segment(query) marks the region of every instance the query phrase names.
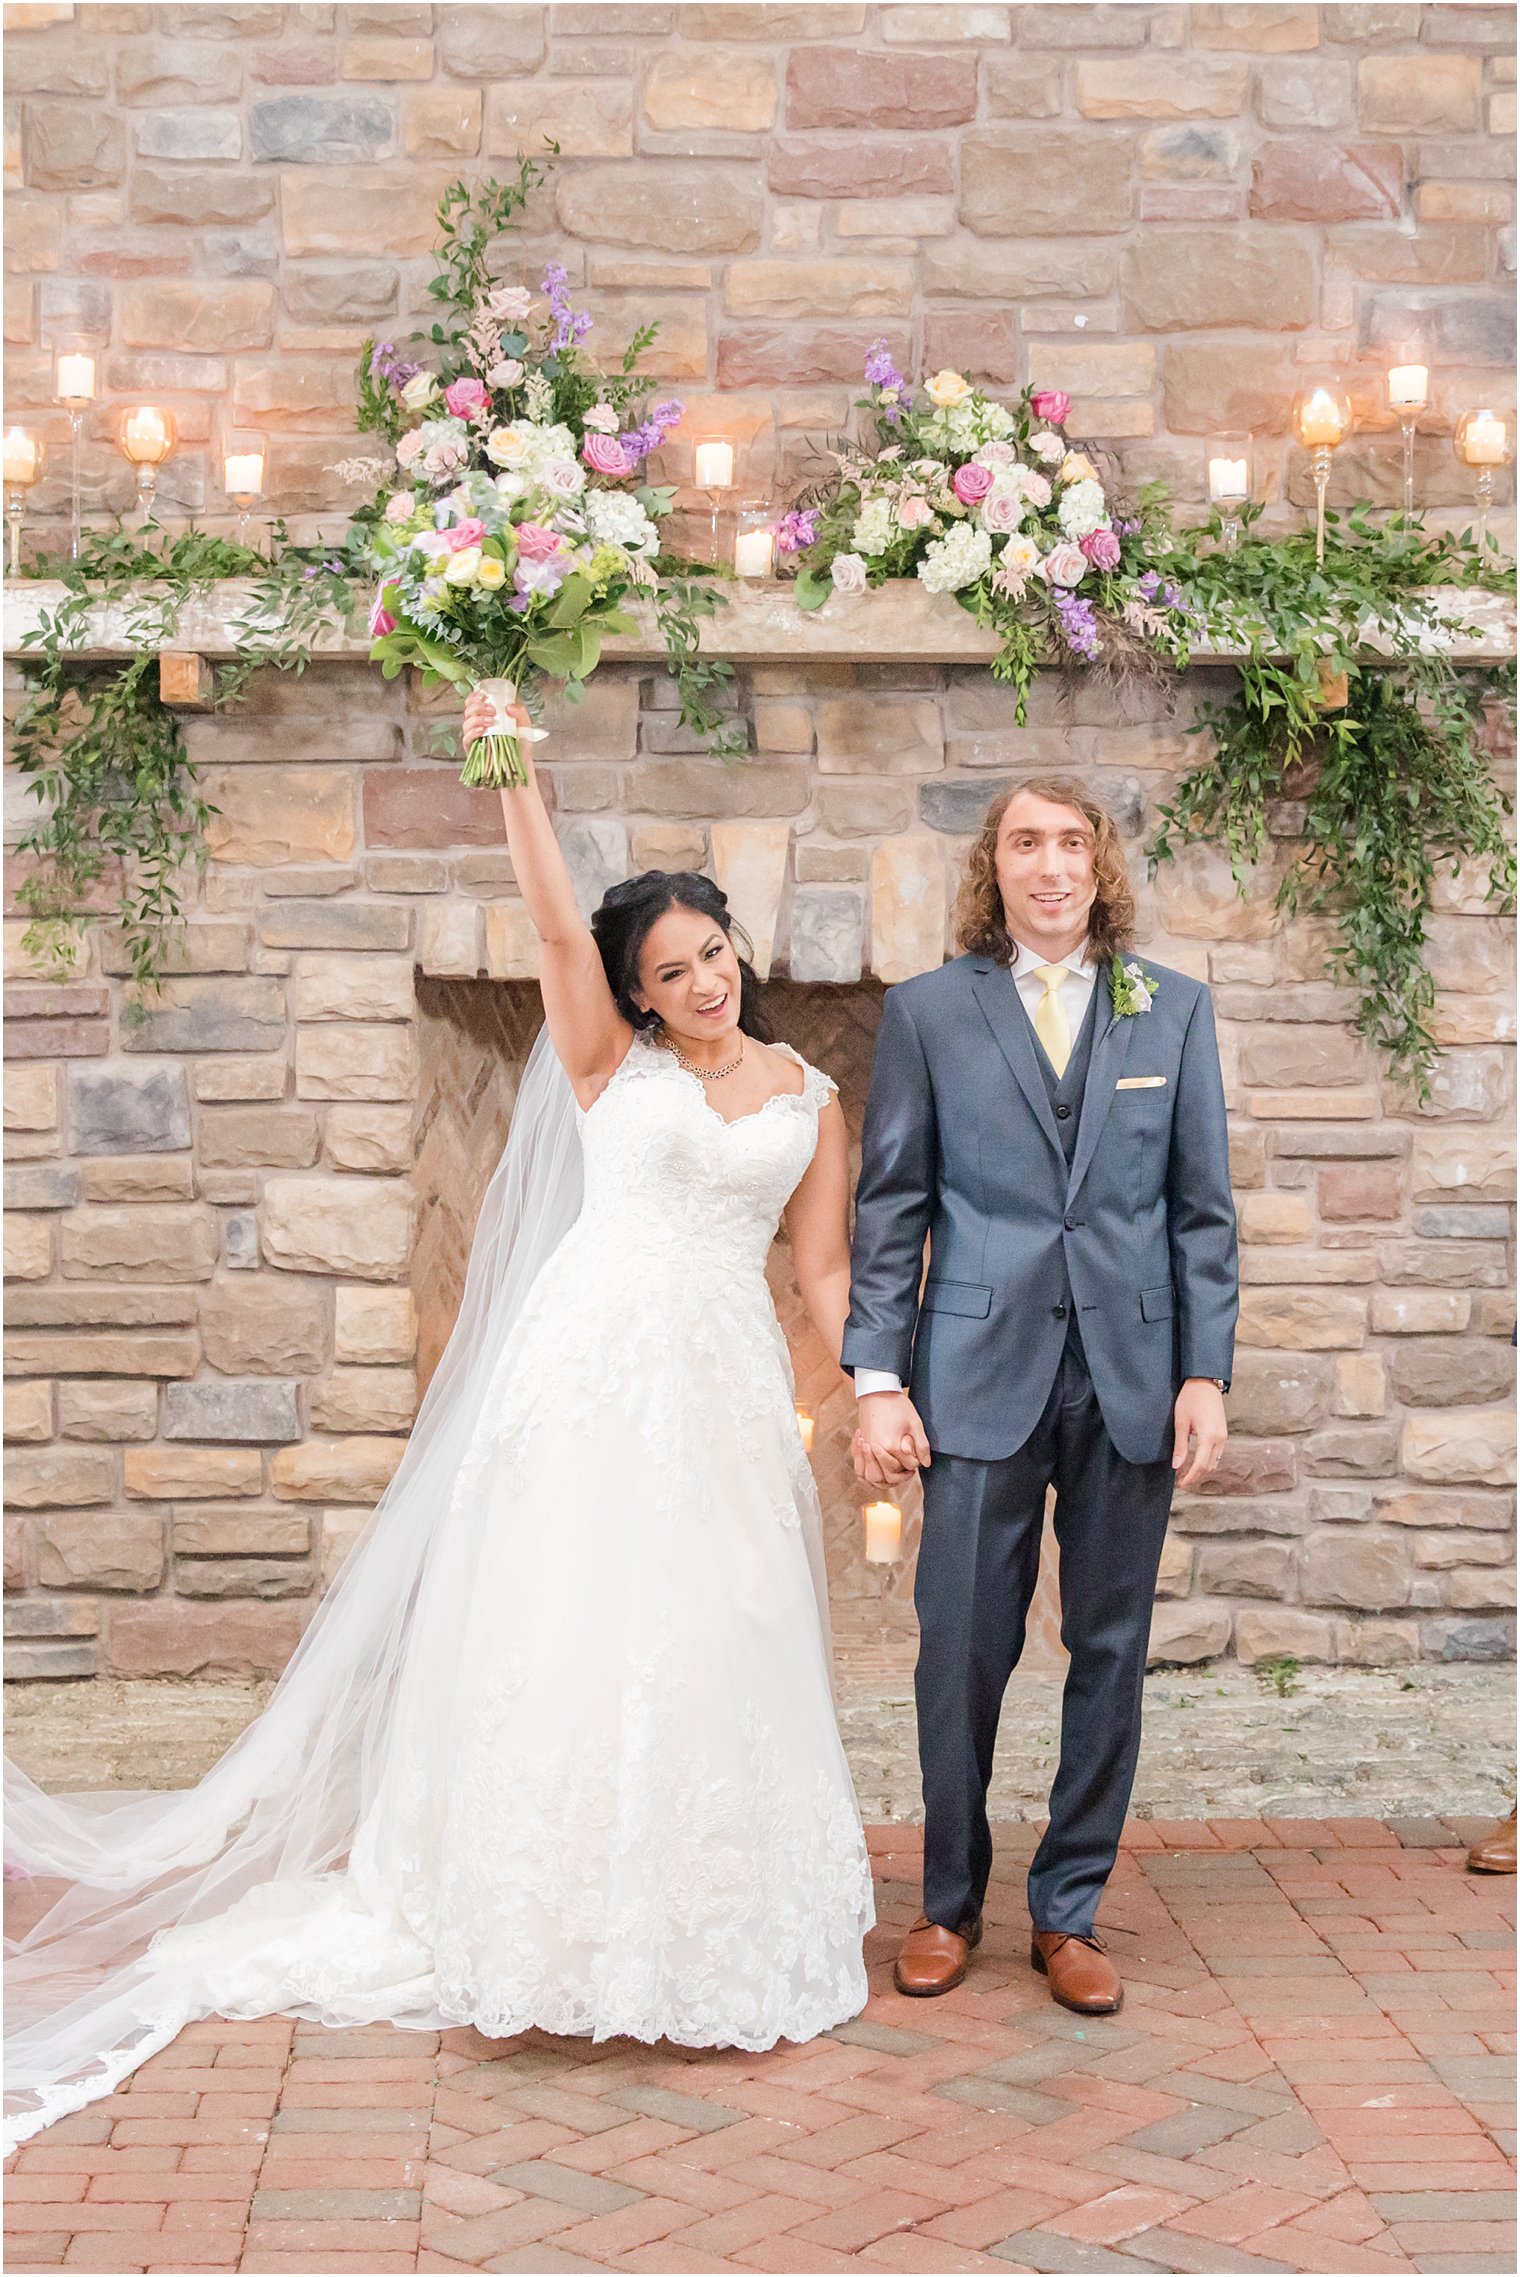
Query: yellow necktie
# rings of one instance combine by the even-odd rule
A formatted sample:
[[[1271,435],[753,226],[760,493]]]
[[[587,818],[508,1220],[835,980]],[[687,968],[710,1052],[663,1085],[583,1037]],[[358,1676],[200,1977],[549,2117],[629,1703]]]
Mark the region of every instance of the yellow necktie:
[[[1071,1053],[1071,1037],[1069,1023],[1060,992],[1061,986],[1067,977],[1067,968],[1063,965],[1043,965],[1033,969],[1044,984],[1045,993],[1034,1014],[1035,1031],[1058,1077],[1063,1075]]]

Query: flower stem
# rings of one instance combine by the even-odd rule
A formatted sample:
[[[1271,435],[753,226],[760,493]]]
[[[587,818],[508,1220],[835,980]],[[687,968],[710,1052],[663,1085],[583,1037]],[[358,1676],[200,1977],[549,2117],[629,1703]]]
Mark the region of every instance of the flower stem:
[[[471,743],[467,751],[461,773],[461,781],[468,787],[524,787],[528,781],[527,771],[516,736],[494,732]]]

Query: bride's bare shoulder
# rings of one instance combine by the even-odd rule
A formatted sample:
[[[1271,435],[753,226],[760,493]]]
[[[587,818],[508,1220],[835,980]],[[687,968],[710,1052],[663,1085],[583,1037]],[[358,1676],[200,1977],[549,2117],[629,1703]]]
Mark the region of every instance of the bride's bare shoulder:
[[[761,1045],[770,1069],[776,1080],[777,1089],[800,1095],[806,1088],[808,1067],[806,1062],[794,1048],[783,1043]]]

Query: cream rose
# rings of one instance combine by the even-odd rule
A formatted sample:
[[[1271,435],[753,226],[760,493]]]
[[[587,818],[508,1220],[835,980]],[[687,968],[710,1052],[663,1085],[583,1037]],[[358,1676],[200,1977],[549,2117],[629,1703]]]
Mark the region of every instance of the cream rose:
[[[847,594],[863,593],[867,588],[868,580],[866,563],[862,557],[853,553],[844,553],[835,557],[830,568],[831,579],[836,591]]]
[[[401,389],[401,400],[407,409],[413,411],[423,410],[438,394],[436,377],[430,371],[419,371]]]
[[[443,569],[443,575],[446,583],[451,586],[464,586],[474,583],[483,558],[479,546],[465,547],[449,557]]]
[[[960,372],[947,368],[933,375],[926,383],[925,391],[935,405],[942,409],[951,409],[961,406],[971,392],[970,384]]]
[[[1040,569],[1048,582],[1067,588],[1074,588],[1086,573],[1089,566],[1078,545],[1067,543],[1055,547],[1044,559]]]
[[[504,584],[507,575],[505,565],[498,557],[482,554],[475,577],[476,585],[485,590],[496,590]]]
[[[1068,451],[1063,458],[1060,469],[1061,479],[1068,484],[1080,482],[1100,482],[1098,470],[1091,460],[1082,452]]]

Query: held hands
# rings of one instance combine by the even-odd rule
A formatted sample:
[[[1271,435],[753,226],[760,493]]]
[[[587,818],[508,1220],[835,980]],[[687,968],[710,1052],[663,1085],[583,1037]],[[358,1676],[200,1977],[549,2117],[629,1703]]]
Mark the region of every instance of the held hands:
[[[1182,1492],[1208,1479],[1218,1467],[1228,1437],[1223,1397],[1217,1385],[1209,1379],[1191,1378],[1183,1383],[1174,1408],[1175,1435],[1171,1466],[1177,1472],[1176,1489]]]
[[[859,1402],[857,1428],[852,1441],[852,1456],[857,1477],[869,1484],[886,1488],[900,1483],[916,1470],[930,1466],[930,1448],[918,1414],[908,1393],[884,1391],[867,1394]]]

